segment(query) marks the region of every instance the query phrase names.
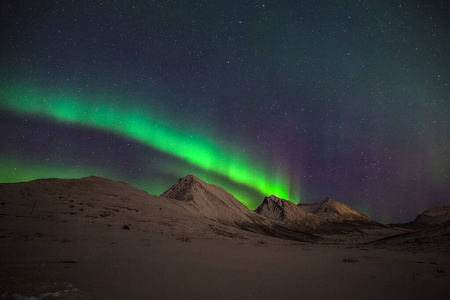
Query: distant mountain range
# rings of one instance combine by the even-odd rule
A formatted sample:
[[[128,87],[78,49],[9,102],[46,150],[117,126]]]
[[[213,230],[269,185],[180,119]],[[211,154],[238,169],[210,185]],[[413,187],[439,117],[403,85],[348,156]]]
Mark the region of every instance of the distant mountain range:
[[[208,218],[225,222],[259,222],[266,218],[284,223],[286,225],[290,225],[295,224],[302,228],[316,228],[326,222],[337,223],[350,221],[361,224],[374,225],[378,224],[369,218],[344,204],[335,200],[328,198],[321,202],[309,204],[302,204],[296,205],[292,202],[275,196],[266,197],[261,204],[255,211],[251,211],[232,195],[223,189],[215,185],[206,183],[192,175],[182,178],[160,196],[173,199],[188,203],[194,212],[196,212]]]
[[[376,222],[346,205],[338,201],[327,198],[321,202],[309,204],[297,204],[274,196],[266,197],[255,211],[249,209],[224,189],[189,175],[181,179],[160,196],[151,195],[128,184],[98,177],[90,177],[79,179],[45,179],[13,184],[0,184],[0,214],[19,217],[47,219],[54,221],[88,221],[134,229],[158,231],[175,235],[189,234],[207,237],[218,235],[228,237],[244,237],[248,235],[262,235],[307,242],[323,241],[328,235],[354,234],[367,235],[367,231],[390,230],[393,235],[403,232]],[[449,207],[430,209],[420,215],[414,221],[402,225],[406,228],[423,228],[438,225],[450,220]]]
[[[268,218],[282,222],[286,226],[293,229],[306,228],[309,232],[330,233],[328,234],[358,231],[365,228],[386,227],[374,221],[346,205],[338,201],[328,198],[320,202],[308,204],[300,204],[296,205],[290,201],[284,200],[272,195],[265,198],[263,202],[255,211],[259,214]]]

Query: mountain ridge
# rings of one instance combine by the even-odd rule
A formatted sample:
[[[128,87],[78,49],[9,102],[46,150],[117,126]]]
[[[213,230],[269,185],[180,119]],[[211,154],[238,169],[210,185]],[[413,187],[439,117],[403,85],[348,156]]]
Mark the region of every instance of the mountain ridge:
[[[129,184],[105,178],[92,176],[79,179],[41,179],[23,183],[1,184],[0,191],[15,190],[16,198],[25,203],[18,206],[14,204],[18,211],[24,211],[19,206],[27,207],[34,215],[46,212],[54,218],[59,219],[74,218],[105,222],[109,224],[118,224],[124,220],[133,226],[146,231],[151,225],[166,232],[168,227],[170,232],[181,234],[186,231],[191,233],[203,231],[205,227],[222,228],[213,232],[231,232],[227,229],[223,230],[222,225],[256,234],[307,242],[321,241],[323,235],[338,235],[356,231],[360,235],[366,235],[364,230],[382,226],[343,204],[330,198],[318,203],[297,205],[273,195],[265,198],[256,212],[249,209],[231,194],[219,187],[205,182],[192,175],[180,179],[160,196],[152,195]],[[177,226],[182,224],[186,230],[180,230]],[[240,233],[228,234],[224,236],[243,235]],[[33,197],[36,201],[36,211],[33,207]],[[20,194],[31,195],[22,199]]]
[[[163,197],[180,201],[187,204],[185,208],[194,213],[215,221],[234,226],[244,230],[265,235],[303,241],[315,241],[321,239],[301,230],[293,231],[280,223],[276,222],[249,209],[231,194],[216,185],[207,183],[192,175],[187,176],[179,179],[177,183],[172,186],[161,195]]]
[[[326,199],[320,202],[305,204],[300,204],[296,205],[290,201],[273,196],[265,198],[263,202],[255,211],[269,218],[283,223],[290,228],[298,228],[312,232],[325,232],[331,234],[353,231],[360,231],[365,228],[380,227],[386,226],[373,221],[368,217],[360,213],[348,206],[340,202],[327,197]]]
[[[450,221],[450,206],[436,206],[438,207],[433,207],[426,210],[417,215],[415,219],[407,223],[391,224],[391,226],[409,229],[412,230],[422,230]]]

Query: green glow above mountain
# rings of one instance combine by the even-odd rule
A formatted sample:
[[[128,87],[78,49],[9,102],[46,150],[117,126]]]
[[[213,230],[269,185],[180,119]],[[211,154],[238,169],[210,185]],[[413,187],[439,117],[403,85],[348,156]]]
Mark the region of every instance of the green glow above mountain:
[[[254,190],[264,195],[273,195],[296,202],[300,200],[299,190],[291,190],[291,182],[284,175],[284,170],[274,168],[269,162],[262,161],[242,153],[238,146],[232,143],[226,143],[211,135],[202,134],[194,129],[178,125],[172,120],[152,111],[147,107],[120,104],[122,101],[108,103],[107,101],[80,96],[69,92],[51,92],[33,88],[23,87],[3,87],[1,92],[2,102],[1,107],[17,114],[30,115],[55,121],[84,126],[92,129],[104,131],[141,142],[147,146],[178,158],[189,164],[212,174],[215,179],[219,177]],[[237,195],[240,201],[248,206],[249,200]]]

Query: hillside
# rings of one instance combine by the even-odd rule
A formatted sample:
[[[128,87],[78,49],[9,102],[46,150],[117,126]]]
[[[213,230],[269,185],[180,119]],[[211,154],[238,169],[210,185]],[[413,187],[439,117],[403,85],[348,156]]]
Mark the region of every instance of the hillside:
[[[412,221],[408,223],[404,224],[393,224],[393,226],[414,230],[420,230],[424,229],[444,223],[450,221],[450,206],[441,206],[437,207],[431,208],[425,211],[420,214]]]

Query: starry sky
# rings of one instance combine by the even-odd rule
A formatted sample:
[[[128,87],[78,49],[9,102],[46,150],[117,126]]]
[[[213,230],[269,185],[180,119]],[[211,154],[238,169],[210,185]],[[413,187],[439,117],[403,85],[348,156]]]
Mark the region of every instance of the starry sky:
[[[315,202],[328,197],[336,199],[381,222],[407,222],[431,206],[450,205],[450,4],[446,1],[213,1],[64,1],[2,1],[0,7],[0,182],[13,182],[52,177],[73,178],[95,175],[128,182],[153,194],[160,194],[180,178],[190,174],[225,188],[251,209],[255,209],[266,196],[273,194],[297,203]]]

